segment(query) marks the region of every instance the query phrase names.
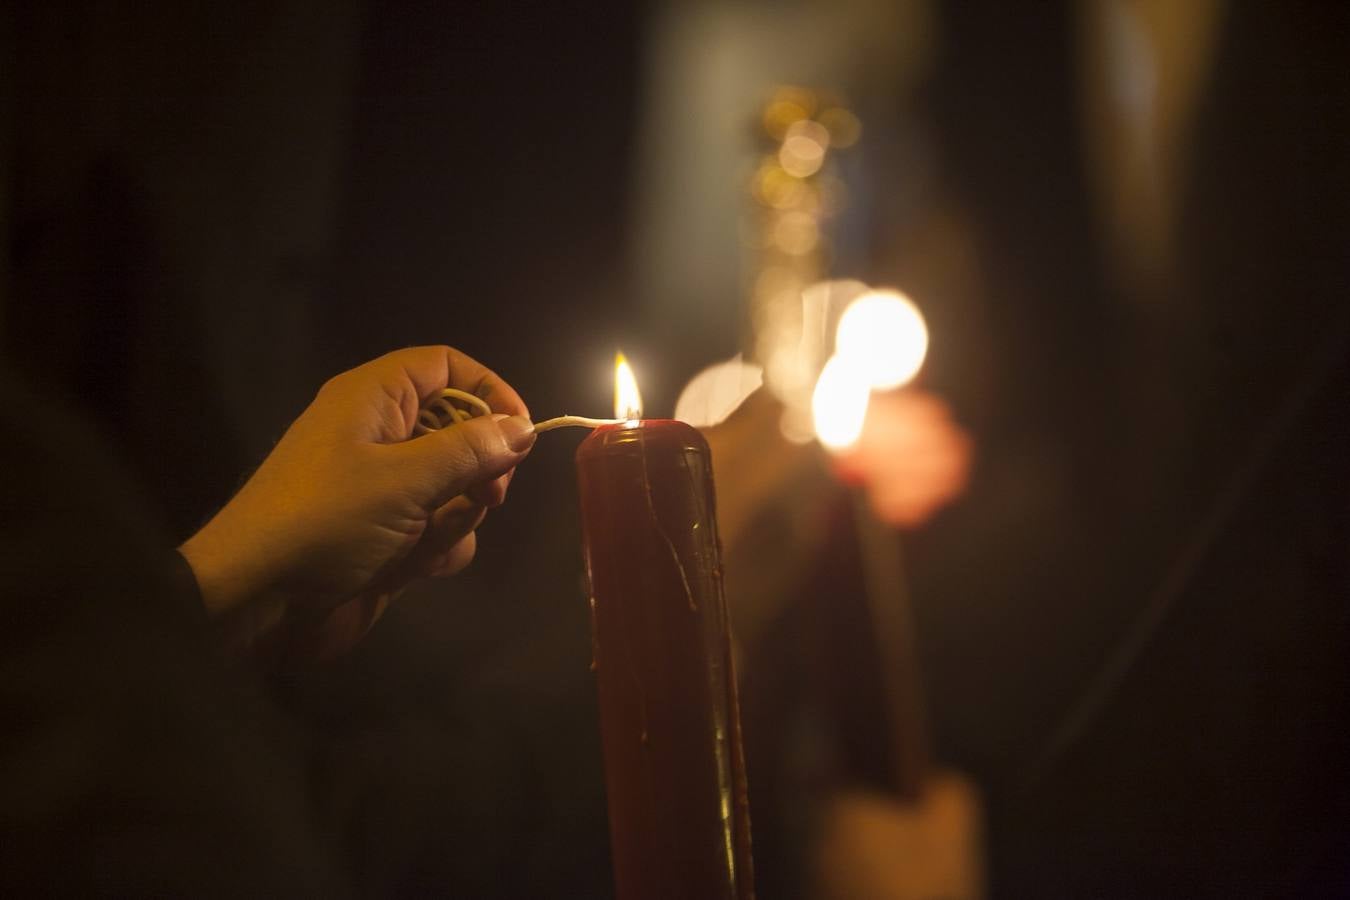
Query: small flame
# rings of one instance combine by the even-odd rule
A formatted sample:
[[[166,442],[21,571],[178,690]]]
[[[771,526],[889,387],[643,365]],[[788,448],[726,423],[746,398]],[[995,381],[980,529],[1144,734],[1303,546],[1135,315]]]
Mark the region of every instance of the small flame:
[[[861,435],[869,404],[871,391],[865,372],[846,358],[835,356],[827,361],[820,375],[813,393],[812,410],[816,434],[821,443],[831,450],[843,450],[853,445]]]
[[[642,399],[632,370],[626,358],[621,352],[616,355],[615,372],[615,417],[632,423],[642,417]]]
[[[922,366],[928,347],[928,331],[923,316],[908,297],[896,290],[873,290],[853,301],[845,310],[838,325],[836,339],[836,353],[862,372],[871,388],[878,390],[894,389],[911,381]]]

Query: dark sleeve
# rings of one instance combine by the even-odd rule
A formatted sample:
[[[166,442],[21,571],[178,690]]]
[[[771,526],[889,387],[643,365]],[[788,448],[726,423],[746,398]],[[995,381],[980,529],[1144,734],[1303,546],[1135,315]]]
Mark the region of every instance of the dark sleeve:
[[[0,383],[0,735],[0,894],[91,893],[215,896],[342,896],[344,883],[314,819],[305,743],[268,701],[256,676],[218,651],[189,567],[150,522],[138,498],[96,437],[21,390]]]

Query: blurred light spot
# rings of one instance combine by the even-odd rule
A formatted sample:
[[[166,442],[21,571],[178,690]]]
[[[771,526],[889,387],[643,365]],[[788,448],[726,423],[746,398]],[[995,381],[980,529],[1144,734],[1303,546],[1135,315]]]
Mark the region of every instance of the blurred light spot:
[[[798,138],[809,140],[822,148],[828,148],[831,143],[830,135],[827,129],[821,124],[812,120],[803,120],[792,124],[785,135],[787,140]]]
[[[898,387],[912,379],[922,366],[928,346],[928,332],[923,317],[911,301],[901,293],[893,291],[872,291],[858,298],[846,308],[839,322],[836,337],[836,355],[847,359],[857,369],[872,388],[882,390]]]
[[[789,400],[800,391],[810,389],[812,372],[808,369],[807,362],[795,346],[782,340],[778,344],[768,349],[764,373],[765,377],[773,387],[775,393],[780,399]]]
[[[756,278],[754,286],[754,292],[757,297],[785,302],[795,302],[803,287],[799,274],[786,266],[766,265]]]
[[[816,102],[814,95],[810,92],[799,88],[785,87],[778,89],[765,108],[763,115],[763,123],[765,130],[773,139],[781,141],[785,137],[790,126],[796,122],[810,117],[815,112]]]
[[[816,436],[811,414],[806,409],[790,408],[785,408],[780,419],[780,432],[785,439],[794,444],[802,445],[811,442]]]
[[[774,162],[761,167],[756,176],[755,183],[755,195],[763,204],[779,209],[784,209],[797,205],[806,189],[805,185],[801,180],[785,171],[782,167]]]
[[[697,427],[713,426],[725,420],[749,398],[763,384],[763,371],[760,366],[746,362],[739,354],[733,358],[710,366],[695,376],[683,389],[675,406],[675,418]]]
[[[821,193],[814,183],[799,180],[797,184],[801,185],[801,189],[794,197],[793,209],[809,214],[819,219],[822,211]]]
[[[617,353],[615,365],[615,417],[631,421],[640,419],[642,412],[642,399],[631,367],[623,354]]]
[[[812,411],[815,433],[822,444],[831,449],[844,449],[855,443],[862,431],[870,397],[870,388],[865,373],[850,361],[836,354],[827,361],[818,378],[812,398]]]
[[[830,138],[829,133],[823,126],[816,122],[808,120],[801,120],[792,124],[788,130],[778,154],[779,163],[788,174],[801,178],[809,177],[819,171],[823,165]]]
[[[842,107],[833,107],[823,111],[817,119],[828,132],[830,145],[837,148],[846,148],[855,144],[860,137],[862,128],[860,120],[849,110]]]
[[[820,238],[818,223],[814,217],[806,213],[795,211],[783,214],[774,225],[772,237],[774,244],[783,252],[791,256],[797,256],[809,253],[817,246]]]

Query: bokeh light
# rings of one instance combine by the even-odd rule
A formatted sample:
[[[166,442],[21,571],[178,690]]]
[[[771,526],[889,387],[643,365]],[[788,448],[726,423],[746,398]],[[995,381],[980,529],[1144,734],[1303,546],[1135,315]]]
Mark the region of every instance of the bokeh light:
[[[700,428],[714,426],[724,421],[763,385],[763,371],[760,366],[746,361],[740,354],[731,359],[710,366],[694,377],[683,389],[676,403],[675,418]]]
[[[828,131],[831,146],[841,149],[849,147],[856,143],[861,135],[862,126],[858,118],[848,109],[841,107],[832,107],[823,111],[817,119]]]
[[[763,125],[767,134],[776,141],[781,141],[794,123],[813,115],[818,104],[813,92],[798,87],[784,86],[776,90],[772,99],[766,106],[763,113]]]
[[[816,248],[820,240],[819,224],[816,218],[807,213],[795,211],[783,214],[777,221],[772,232],[772,239],[776,248],[790,256],[797,256],[809,253]]]
[[[788,129],[778,155],[779,163],[787,173],[798,178],[807,178],[820,170],[824,162],[830,139],[830,135],[827,129],[815,121],[804,119],[792,124]]]
[[[755,196],[761,202],[776,209],[786,209],[795,207],[808,189],[806,183],[787,172],[774,160],[763,165],[756,175],[755,186]]]
[[[850,361],[837,355],[827,361],[818,378],[812,398],[812,412],[816,436],[825,447],[835,450],[844,449],[856,443],[862,431],[869,403],[871,390],[865,373]]]
[[[844,358],[859,370],[872,389],[885,390],[899,387],[912,379],[922,366],[928,347],[928,331],[925,321],[916,306],[904,295],[896,291],[869,291],[849,305],[839,320],[836,337],[836,355]]]

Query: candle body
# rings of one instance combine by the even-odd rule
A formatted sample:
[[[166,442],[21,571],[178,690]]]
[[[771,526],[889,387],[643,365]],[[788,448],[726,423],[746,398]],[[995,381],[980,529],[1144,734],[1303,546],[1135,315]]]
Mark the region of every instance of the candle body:
[[[745,776],[727,614],[723,594],[710,456],[706,443],[694,428],[675,421],[650,420],[596,429],[576,452],[593,620],[594,652],[616,889],[619,900],[694,898],[701,900],[746,900],[753,896]]]

